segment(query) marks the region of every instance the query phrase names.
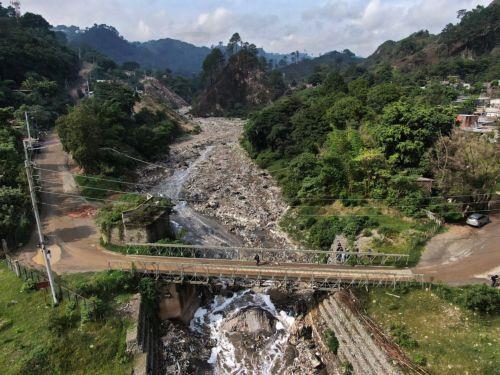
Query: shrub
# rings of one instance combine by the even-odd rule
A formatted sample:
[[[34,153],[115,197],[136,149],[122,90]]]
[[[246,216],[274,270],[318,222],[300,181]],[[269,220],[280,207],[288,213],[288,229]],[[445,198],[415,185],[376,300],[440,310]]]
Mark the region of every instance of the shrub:
[[[76,292],[85,296],[89,296],[96,295],[106,300],[110,294],[136,290],[136,285],[135,275],[130,272],[126,272],[118,270],[110,270],[95,275],[88,280],[80,282],[76,285]]]
[[[139,290],[141,294],[144,303],[146,307],[149,312],[153,312],[156,307],[157,296],[157,292],[155,282],[153,279],[146,277],[140,280],[139,285]]]
[[[28,278],[22,285],[21,290],[22,293],[34,291],[36,288],[36,282],[32,278]]]
[[[406,327],[398,324],[395,324],[390,326],[390,331],[395,340],[396,343],[402,347],[408,349],[412,349],[418,347],[418,341],[412,338]]]
[[[487,285],[482,284],[480,285],[471,285],[460,288],[454,288],[443,285],[438,285],[435,290],[436,294],[442,298],[450,302],[455,303],[467,309],[477,311],[484,314],[496,314],[500,312],[500,291]]]
[[[22,364],[21,368],[19,373],[26,374],[45,374],[52,373],[53,369],[49,361],[46,360],[49,354],[49,350],[47,346],[37,346],[29,355],[28,359]]]
[[[73,327],[76,322],[77,317],[73,312],[67,313],[60,315],[55,311],[49,316],[48,323],[48,330],[57,336],[62,336],[69,328]]]
[[[500,291],[487,285],[481,284],[483,285],[474,285],[464,288],[457,299],[458,304],[468,309],[479,311],[480,313],[491,314],[500,312]]]
[[[103,315],[104,311],[104,305],[101,299],[96,297],[92,297],[83,303],[81,310],[81,320],[82,324],[91,321],[95,321],[99,319]]]
[[[337,354],[339,346],[339,342],[335,335],[333,331],[329,330],[327,330],[324,335],[326,340],[326,343],[329,349],[332,353]]]
[[[343,375],[352,375],[354,370],[352,364],[349,362],[344,362],[342,365],[343,371]]]
[[[394,229],[384,225],[378,228],[378,232],[383,236],[385,237],[389,237],[397,233]]]
[[[426,366],[427,364],[427,358],[422,355],[418,353],[414,355],[413,360],[414,363],[420,366]]]

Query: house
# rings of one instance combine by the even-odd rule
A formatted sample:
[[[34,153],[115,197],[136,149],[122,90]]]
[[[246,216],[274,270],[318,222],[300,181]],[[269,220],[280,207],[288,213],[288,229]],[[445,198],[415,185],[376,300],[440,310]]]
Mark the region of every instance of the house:
[[[495,119],[495,120],[499,118],[500,116],[500,108],[491,107],[487,107],[486,109],[485,107],[485,116],[488,118]]]
[[[500,99],[491,99],[490,102],[490,107],[500,109]]]
[[[463,114],[459,114],[456,119],[460,124],[460,128],[466,130],[464,129],[469,129],[476,128],[478,125],[479,116],[474,114],[475,115]]]

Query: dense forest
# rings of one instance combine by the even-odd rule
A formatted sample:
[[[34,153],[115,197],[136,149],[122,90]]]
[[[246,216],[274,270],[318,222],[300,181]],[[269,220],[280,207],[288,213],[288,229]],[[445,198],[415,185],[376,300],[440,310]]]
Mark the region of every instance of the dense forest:
[[[96,84],[93,97],[85,99],[77,106],[71,109],[67,115],[60,117],[57,121],[56,128],[66,151],[70,152],[76,162],[88,173],[94,174],[115,175],[122,174],[132,168],[137,163],[130,157],[138,157],[149,160],[155,159],[168,152],[168,146],[179,133],[180,129],[177,122],[171,121],[163,111],[144,108],[137,112],[134,111],[134,106],[139,99],[127,85],[117,82],[105,82]]]
[[[324,69],[316,69],[313,75],[316,87],[296,91],[251,115],[245,129],[243,144],[258,164],[267,169],[278,179],[292,208],[282,224],[287,230],[311,246],[329,248],[336,235],[343,234],[354,240],[364,229],[368,235],[373,227],[389,233],[392,228],[382,225],[387,215],[423,219],[430,212],[447,221],[458,220],[473,210],[485,210],[500,175],[498,144],[490,142],[488,135],[465,134],[456,130],[455,116],[463,109],[463,104],[454,105],[453,101],[461,94],[474,93],[458,87],[443,86],[432,73],[403,74],[399,68],[385,63],[379,63],[363,69],[352,68],[326,74]],[[488,8],[479,8],[465,14],[457,28],[463,27],[472,16],[483,20],[483,12],[488,16],[498,4],[494,4]],[[419,182],[427,179],[435,181],[431,189],[423,188]],[[482,71],[491,71],[497,63],[489,59]],[[408,245],[411,251],[417,248],[413,242],[422,242],[417,239]],[[485,42],[485,48],[490,49],[495,46]],[[394,246],[394,251],[406,251],[400,247]],[[435,39],[426,34],[419,37]],[[487,22],[497,23],[485,16]],[[465,79],[469,74],[461,74]]]
[[[58,42],[55,33],[50,30],[50,26],[41,16],[26,12],[20,19],[15,17],[14,9],[10,7],[6,8],[0,5],[0,175],[0,239],[6,239],[10,246],[15,246],[28,239],[31,219],[31,211],[24,168],[24,154],[22,142],[25,112],[27,113],[34,132],[50,128],[69,102],[65,87],[66,81],[75,77],[79,67],[77,55],[69,49]]]

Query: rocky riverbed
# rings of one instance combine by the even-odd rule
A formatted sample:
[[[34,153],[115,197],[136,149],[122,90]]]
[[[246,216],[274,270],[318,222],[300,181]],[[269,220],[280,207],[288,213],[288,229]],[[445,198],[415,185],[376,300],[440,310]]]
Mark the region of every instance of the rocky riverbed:
[[[201,133],[188,135],[171,147],[169,159],[159,166],[150,166],[142,171],[142,183],[155,186],[152,191],[172,199],[175,204],[175,212],[171,217],[172,223],[183,236],[184,241],[195,244],[210,245],[294,248],[295,244],[278,228],[278,222],[287,209],[278,186],[269,174],[255,165],[238,143],[243,131],[243,121],[236,119],[208,118],[194,120],[201,128]],[[189,325],[176,321],[165,320],[162,325],[164,372],[170,374],[311,374],[320,373],[322,365],[317,357],[310,333],[304,326],[303,317],[312,304],[312,292],[300,295],[281,294],[272,289],[231,291],[227,289],[213,293],[211,299],[202,301]]]
[[[313,341],[310,328],[305,325],[304,316],[315,297],[311,290],[295,294],[284,294],[277,290],[268,289],[262,290],[247,290],[236,291],[223,290],[200,307],[194,314],[189,326],[168,321],[162,325],[164,347],[163,354],[165,371],[171,374],[324,374],[324,366],[318,356],[318,349]]]
[[[243,129],[243,121],[238,119],[216,118],[198,118],[192,120],[201,127],[201,133],[187,135],[183,139],[171,146],[170,155],[162,168],[150,167],[143,170],[141,181],[149,185],[156,185],[153,191],[171,198],[178,203],[173,221],[188,231],[185,240],[193,243],[211,245],[239,245],[267,247],[293,247],[294,245],[278,227],[277,223],[288,207],[282,199],[280,189],[270,175],[253,163],[239,144]]]

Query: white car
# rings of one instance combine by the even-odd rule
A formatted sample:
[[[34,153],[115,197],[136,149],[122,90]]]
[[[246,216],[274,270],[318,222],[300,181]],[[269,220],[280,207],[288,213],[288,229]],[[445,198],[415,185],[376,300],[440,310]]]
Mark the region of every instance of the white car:
[[[490,221],[489,217],[486,215],[477,213],[473,213],[467,218],[466,223],[474,227],[481,227],[489,223]]]

